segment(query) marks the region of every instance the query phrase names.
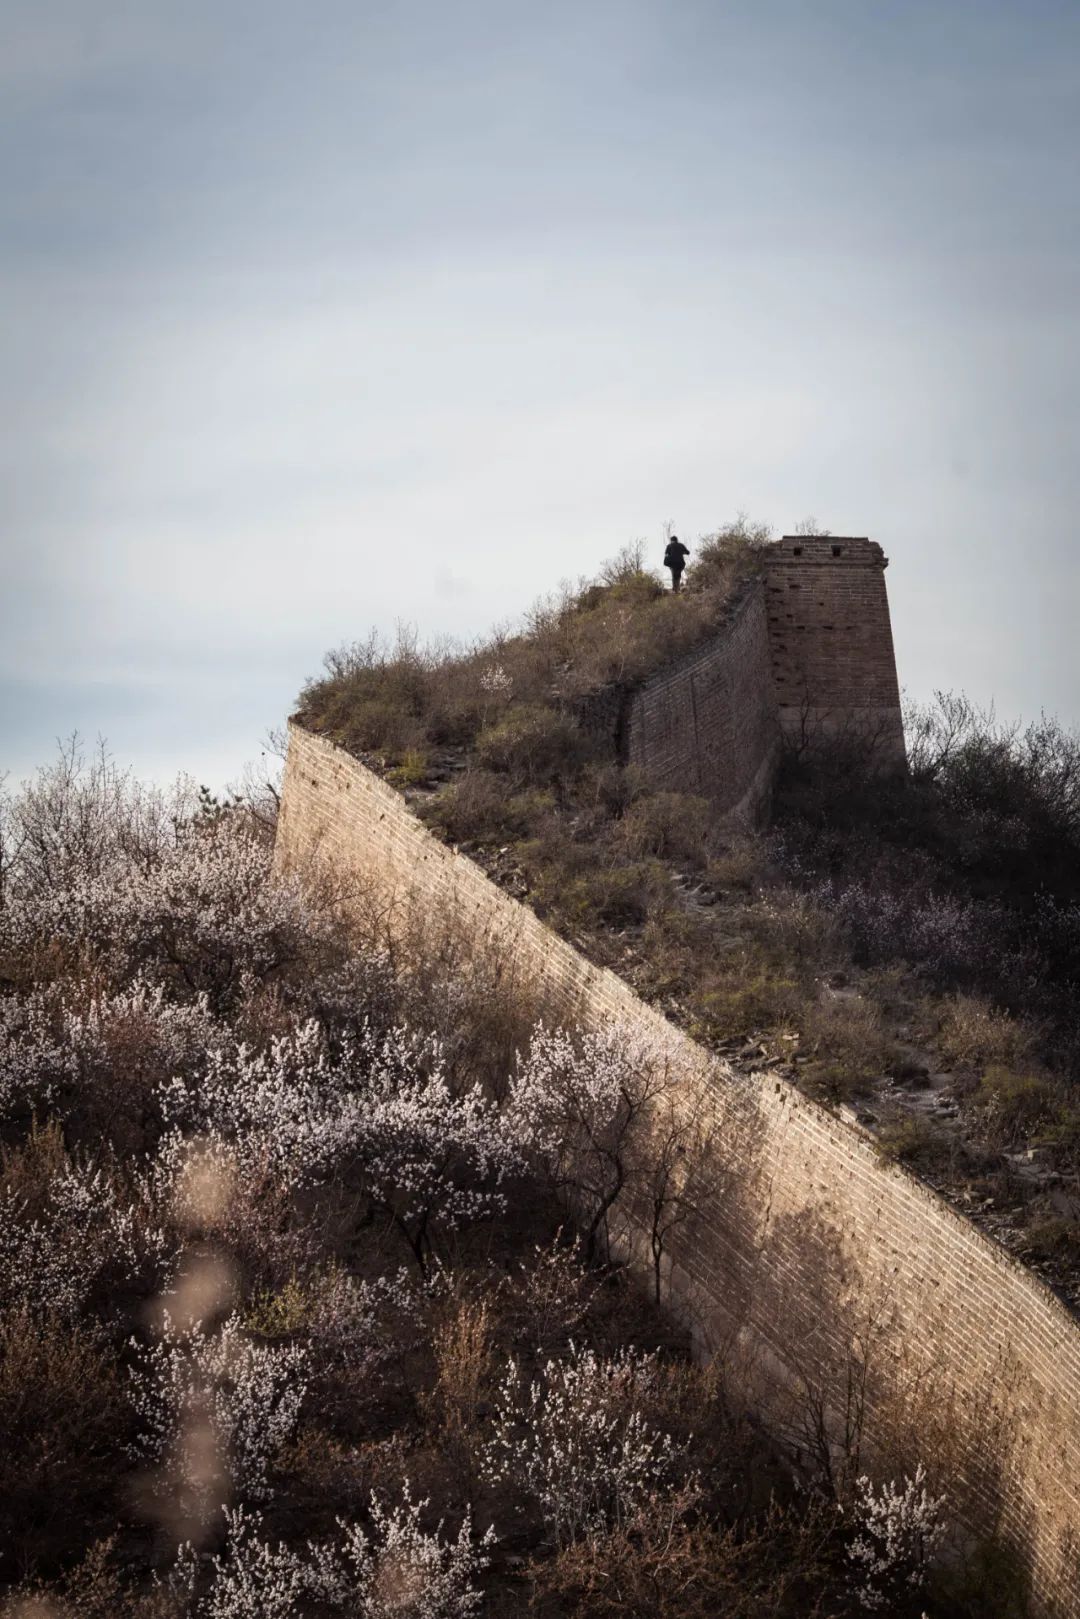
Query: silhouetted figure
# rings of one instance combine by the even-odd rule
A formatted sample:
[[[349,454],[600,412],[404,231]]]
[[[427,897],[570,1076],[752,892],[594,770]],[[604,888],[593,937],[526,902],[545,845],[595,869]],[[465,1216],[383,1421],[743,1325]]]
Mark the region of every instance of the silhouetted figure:
[[[685,564],[685,558],[690,554],[689,549],[678,540],[677,536],[672,535],[668,541],[664,555],[664,564],[672,573],[672,590],[677,593],[680,589],[681,579]]]

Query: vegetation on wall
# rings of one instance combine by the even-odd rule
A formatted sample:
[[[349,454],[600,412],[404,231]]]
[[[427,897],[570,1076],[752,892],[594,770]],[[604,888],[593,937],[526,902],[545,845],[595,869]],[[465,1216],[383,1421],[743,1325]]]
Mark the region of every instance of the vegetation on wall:
[[[329,654],[326,675],[308,684],[302,695],[297,718],[310,729],[355,752],[375,754],[409,778],[420,780],[447,750],[475,752],[481,766],[520,773],[532,782],[571,776],[588,750],[577,723],[590,698],[613,686],[630,686],[713,634],[738,588],[758,570],[769,531],[742,518],[699,543],[683,592],[676,598],[644,563],[641,544],[629,546],[593,582],[570,586],[533,606],[520,633],[498,632],[465,651],[446,645],[424,649],[405,631],[392,649],[383,647],[376,636]]]
[[[330,674],[304,692],[299,719],[353,749],[406,793],[418,815],[595,960],[610,967],[694,1035],[735,1060],[773,1063],[822,1100],[852,1106],[877,1130],[883,1151],[916,1167],[1080,1305],[1080,1136],[1073,1078],[1080,1055],[1080,742],[1053,721],[1009,728],[954,695],[906,715],[910,769],[906,778],[879,774],[856,737],[788,749],[769,833],[741,838],[717,827],[704,798],[658,790],[642,770],[615,762],[610,733],[589,728],[589,702],[614,681],[639,678],[717,626],[733,591],[759,567],[768,530],[741,520],[699,546],[678,598],[627,555],[594,584],[537,608],[521,635],[498,638],[466,656],[364,647],[333,657]]]

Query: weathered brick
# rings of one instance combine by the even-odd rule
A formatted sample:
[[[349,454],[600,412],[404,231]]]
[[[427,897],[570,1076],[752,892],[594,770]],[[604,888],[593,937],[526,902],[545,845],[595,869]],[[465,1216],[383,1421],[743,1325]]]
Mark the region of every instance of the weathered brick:
[[[883,1164],[866,1134],[771,1075],[748,1081],[714,1060],[609,972],[590,963],[496,886],[467,857],[435,840],[394,790],[354,759],[293,725],[276,850],[281,867],[327,862],[395,900],[401,918],[451,916],[465,928],[478,950],[495,952],[541,989],[547,1013],[596,1029],[617,1018],[657,1041],[690,1087],[706,1082],[717,1127],[714,1154],[695,1187],[702,1219],[671,1250],[670,1303],[692,1319],[697,1347],[747,1355],[747,1383],[765,1406],[808,1361],[843,1354],[867,1311],[889,1312],[888,1367],[880,1368],[869,1415],[869,1442],[884,1433],[903,1387],[932,1387],[939,1404],[952,1401],[955,1453],[949,1487],[953,1509],[974,1531],[1001,1529],[1012,1537],[1029,1570],[1038,1611],[1064,1619],[1080,1617],[1080,1332],[1065,1308],[1036,1278],[901,1168]],[[884,673],[875,698],[889,695]]]

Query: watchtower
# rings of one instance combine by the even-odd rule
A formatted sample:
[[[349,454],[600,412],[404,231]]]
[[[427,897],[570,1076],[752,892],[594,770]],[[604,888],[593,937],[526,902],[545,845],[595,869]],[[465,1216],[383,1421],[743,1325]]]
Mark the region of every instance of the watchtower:
[[[825,535],[786,535],[770,548],[766,563],[765,589],[772,686],[781,731],[787,744],[812,749],[815,743],[846,738],[870,745],[883,763],[903,767],[905,756],[900,699],[884,571],[888,563],[881,546],[865,537]]]

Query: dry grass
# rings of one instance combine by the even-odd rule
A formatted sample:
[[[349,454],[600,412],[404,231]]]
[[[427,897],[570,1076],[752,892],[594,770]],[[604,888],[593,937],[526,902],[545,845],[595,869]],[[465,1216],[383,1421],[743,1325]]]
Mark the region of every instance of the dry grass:
[[[307,685],[298,714],[303,723],[353,750],[375,752],[414,779],[421,780],[432,747],[473,747],[481,764],[532,782],[582,764],[582,733],[572,721],[580,706],[608,686],[633,684],[713,632],[740,584],[757,570],[768,533],[741,520],[700,543],[683,592],[676,598],[645,564],[641,546],[631,546],[603,569],[599,581],[565,588],[528,611],[522,634],[499,634],[464,651],[442,645],[422,649],[407,631],[390,650],[373,637],[328,656],[326,676]]]
[[[938,1044],[946,1059],[960,1066],[975,1067],[998,1065],[1013,1067],[1029,1060],[1038,1042],[1037,1030],[992,1005],[985,997],[960,994],[946,999],[941,1010]]]
[[[982,1136],[989,1142],[1002,1146],[1014,1146],[1024,1142],[1032,1135],[1052,1125],[1058,1117],[1064,1098],[1060,1084],[1037,1071],[1018,1071],[999,1065],[989,1067],[969,1100],[970,1111]]]
[[[775,1508],[750,1528],[703,1521],[695,1514],[692,1491],[680,1496],[650,1499],[631,1522],[603,1534],[593,1534],[530,1566],[534,1587],[533,1606],[546,1613],[552,1600],[582,1619],[716,1619],[813,1619],[830,1611],[828,1600],[820,1595],[836,1534],[836,1517],[814,1509],[797,1515]]]
[[[803,1073],[810,1086],[835,1099],[842,1099],[870,1089],[874,1082],[892,1070],[899,1058],[897,1046],[886,1026],[879,1007],[873,1002],[856,995],[841,995],[825,991],[819,999],[808,1003],[804,1013],[799,1050],[810,1059]]]

